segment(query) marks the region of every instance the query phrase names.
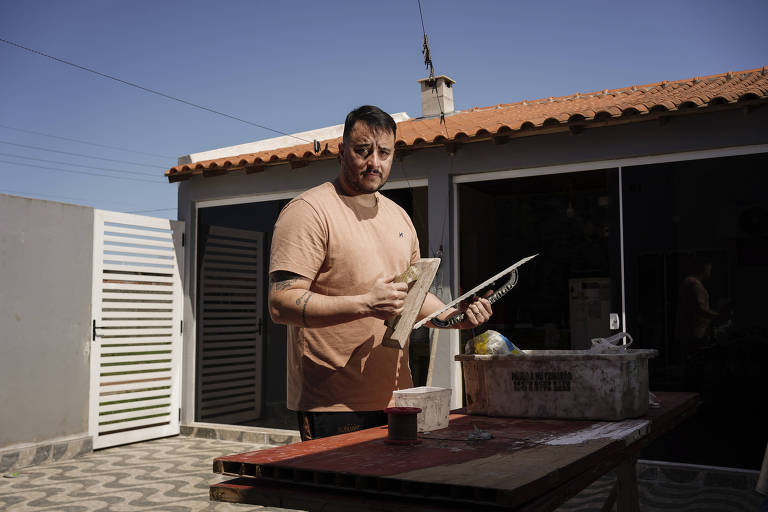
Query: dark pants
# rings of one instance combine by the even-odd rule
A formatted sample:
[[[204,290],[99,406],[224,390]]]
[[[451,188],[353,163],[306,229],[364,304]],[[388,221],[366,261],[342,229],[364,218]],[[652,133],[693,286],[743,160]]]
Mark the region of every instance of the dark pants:
[[[348,412],[313,412],[297,411],[299,429],[302,441],[321,438],[379,426],[387,425],[387,414],[382,411]]]

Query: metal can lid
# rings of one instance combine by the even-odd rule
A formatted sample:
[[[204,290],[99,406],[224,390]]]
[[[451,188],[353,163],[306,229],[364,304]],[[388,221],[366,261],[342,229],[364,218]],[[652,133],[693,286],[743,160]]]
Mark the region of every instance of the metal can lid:
[[[422,412],[422,409],[418,407],[391,407],[384,409],[384,412],[388,414],[416,414]]]

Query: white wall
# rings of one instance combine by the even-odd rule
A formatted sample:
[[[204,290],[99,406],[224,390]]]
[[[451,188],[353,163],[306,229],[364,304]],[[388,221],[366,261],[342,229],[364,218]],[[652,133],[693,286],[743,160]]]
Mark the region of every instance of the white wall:
[[[22,443],[39,443],[58,438],[88,435],[89,374],[89,349],[91,330],[91,300],[93,225],[93,212],[91,208],[0,194],[0,450]]]

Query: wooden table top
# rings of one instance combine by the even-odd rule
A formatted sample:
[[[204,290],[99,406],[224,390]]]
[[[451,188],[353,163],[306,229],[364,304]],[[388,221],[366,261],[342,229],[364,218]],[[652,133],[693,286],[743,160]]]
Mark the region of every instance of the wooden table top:
[[[214,473],[248,477],[211,486],[211,497],[216,500],[255,503],[256,496],[263,502],[270,492],[321,496],[329,492],[336,496],[333,501],[343,511],[341,494],[353,499],[349,511],[360,505],[359,499],[393,501],[392,509],[407,510],[407,503],[420,503],[418,510],[427,510],[426,504],[440,510],[479,508],[527,508],[538,510],[554,508],[603,474],[693,413],[698,402],[698,395],[693,393],[655,393],[662,407],[652,409],[642,418],[612,421],[506,418],[452,414],[447,428],[430,433],[419,434],[420,444],[406,446],[386,444],[387,426],[275,448],[221,457],[214,460]],[[468,436],[476,427],[492,434],[493,439],[472,442]]]

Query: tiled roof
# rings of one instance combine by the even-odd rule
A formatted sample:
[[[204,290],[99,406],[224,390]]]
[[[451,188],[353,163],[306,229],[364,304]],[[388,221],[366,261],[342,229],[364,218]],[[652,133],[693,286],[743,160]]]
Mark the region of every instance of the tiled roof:
[[[709,76],[670,82],[666,81],[637,86],[499,105],[456,112],[447,116],[444,126],[438,118],[417,118],[398,123],[396,146],[398,150],[456,143],[472,142],[494,138],[501,141],[511,137],[571,129],[575,134],[585,127],[624,122],[636,122],[658,117],[697,112],[706,109],[762,103],[768,100],[768,69],[764,68]],[[321,150],[316,154],[311,143],[225,158],[190,163],[173,167],[164,173],[171,182],[187,179],[195,175],[212,176],[243,169],[246,173],[263,171],[266,166],[288,162],[293,167],[302,167],[313,161],[335,158],[338,152],[339,137],[320,141]]]

